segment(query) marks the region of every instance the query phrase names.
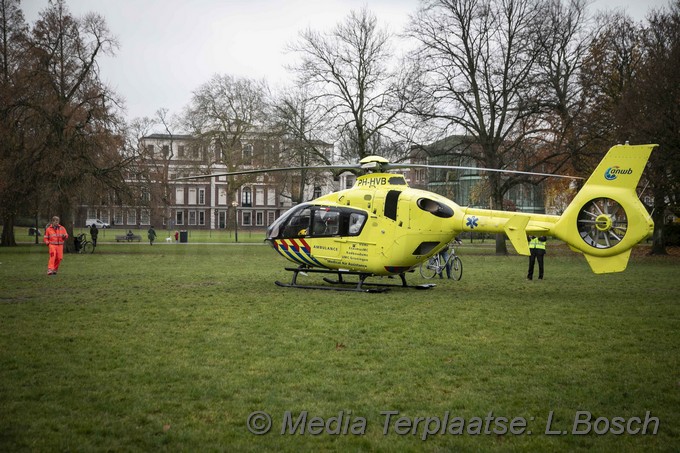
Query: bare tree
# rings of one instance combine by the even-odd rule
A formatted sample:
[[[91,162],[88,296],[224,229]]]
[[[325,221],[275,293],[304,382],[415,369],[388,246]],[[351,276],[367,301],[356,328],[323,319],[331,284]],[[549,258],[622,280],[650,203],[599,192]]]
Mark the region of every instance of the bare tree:
[[[330,128],[325,113],[326,109],[321,105],[313,100],[305,84],[282,92],[273,107],[276,126],[281,135],[282,156],[286,165],[299,167],[331,165],[333,146],[327,142],[332,139],[327,132]],[[279,183],[282,195],[289,194],[293,203],[303,202],[307,187],[324,185],[329,173],[303,169],[299,175],[286,174],[272,175]]]
[[[591,43],[595,36],[587,15],[586,0],[550,0],[542,3],[542,21],[538,23],[537,43],[540,50],[537,70],[542,88],[543,111],[541,117],[546,124],[546,147],[543,157],[553,160],[552,170],[558,170],[566,164],[572,166],[578,174],[588,174],[592,168],[581,157],[584,151],[595,141],[601,137],[600,133],[586,125],[586,111],[588,104],[582,84],[582,66]]]
[[[307,83],[313,96],[310,100],[325,108],[324,114],[334,126],[337,138],[346,144],[343,154],[346,159],[353,161],[371,154],[383,153],[390,148],[389,143],[399,135],[400,119],[405,109],[406,77],[398,71],[389,69],[393,56],[389,45],[392,35],[379,27],[375,16],[365,8],[358,12],[352,11],[347,18],[330,32],[322,33],[308,29],[301,33],[298,41],[289,47],[300,56],[302,61],[293,68],[300,82]]]
[[[175,148],[174,144],[179,135],[176,131],[179,127],[179,120],[169,114],[168,109],[160,108],[152,118],[146,117],[134,119],[129,126],[126,149],[129,150],[129,155],[134,157],[135,162],[129,173],[130,193],[137,202],[148,203],[152,211],[152,218],[161,217],[167,221],[171,218],[170,207],[172,201],[170,176],[170,170]],[[160,149],[145,146],[145,139],[154,138],[153,133],[157,130],[163,131]]]
[[[540,111],[538,76],[535,65],[540,52],[535,39],[541,11],[537,2],[532,0],[425,0],[410,24],[409,34],[421,44],[412,58],[421,70],[420,98],[413,111],[420,116],[440,123],[445,131],[457,131],[472,136],[480,150],[471,154],[482,166],[503,169],[522,161],[528,161],[526,141],[535,136],[541,126],[537,116]],[[497,172],[487,175],[491,209],[502,209],[504,193],[519,180],[515,178],[502,178]],[[507,252],[503,235],[497,235],[496,253],[503,254]]]
[[[208,170],[215,164],[226,165],[226,171],[233,171],[245,165],[275,163],[278,156],[276,139],[267,128],[269,88],[265,82],[244,78],[237,78],[227,75],[216,75],[194,92],[191,103],[184,116],[186,128],[214,151],[208,162]],[[228,178],[228,198],[233,199],[240,186],[252,180],[254,176]]]
[[[242,148],[244,139],[262,128],[266,122],[268,87],[264,81],[257,81],[244,78],[238,79],[228,75],[215,75],[211,80],[201,86],[194,93],[191,103],[185,115],[186,128],[212,145],[215,150],[214,162],[226,165],[229,172],[244,163]]]

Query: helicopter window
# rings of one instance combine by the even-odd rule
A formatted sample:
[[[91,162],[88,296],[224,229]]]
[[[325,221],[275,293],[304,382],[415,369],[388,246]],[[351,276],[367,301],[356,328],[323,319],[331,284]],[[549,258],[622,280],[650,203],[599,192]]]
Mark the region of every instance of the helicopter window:
[[[348,235],[358,235],[366,219],[366,215],[362,213],[354,212],[349,215],[349,220]]]
[[[309,208],[305,208],[296,212],[290,217],[283,230],[282,237],[296,237],[307,236],[309,232],[311,214],[311,210]]]
[[[438,217],[445,218],[449,218],[454,215],[453,210],[448,206],[444,204],[434,200],[426,198],[421,198],[417,200],[417,206],[421,209],[425,211],[429,212]]]
[[[307,203],[293,208],[277,219],[267,230],[268,239],[281,238],[293,238],[305,236],[319,237],[340,236],[358,236],[366,222],[367,216],[366,212],[344,207],[328,207],[312,206]]]
[[[394,185],[406,185],[406,182],[403,176],[394,176],[389,179],[389,184]]]
[[[340,212],[332,210],[329,208],[320,208],[322,209],[314,210],[312,236],[328,236],[337,235],[339,231],[339,226]]]

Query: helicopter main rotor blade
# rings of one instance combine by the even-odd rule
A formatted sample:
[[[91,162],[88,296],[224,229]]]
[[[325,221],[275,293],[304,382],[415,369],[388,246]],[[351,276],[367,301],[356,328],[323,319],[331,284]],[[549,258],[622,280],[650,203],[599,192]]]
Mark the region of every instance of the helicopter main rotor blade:
[[[357,165],[329,165],[327,166],[309,166],[287,167],[277,168],[244,170],[228,172],[216,173],[192,176],[180,177],[173,179],[173,181],[178,181],[211,178],[223,176],[235,176],[251,174],[255,174],[275,172],[293,171],[306,169],[309,170],[347,170],[360,169],[361,167]]]
[[[387,164],[385,168],[389,169],[402,168],[406,169],[411,168],[426,168],[442,169],[461,170],[484,171],[518,174],[534,176],[556,177],[572,179],[585,179],[581,177],[544,173],[513,170],[496,169],[492,168],[459,166],[437,165],[419,164]]]
[[[223,176],[233,176],[277,172],[281,172],[301,170],[341,170],[345,171],[358,170],[372,172],[378,172],[396,169],[425,168],[456,170],[485,171],[518,174],[530,176],[555,177],[571,179],[585,179],[581,177],[554,174],[513,170],[496,169],[492,168],[460,166],[417,164],[396,164],[380,161],[372,162],[362,163],[364,164],[344,165],[310,166],[303,166],[245,170],[190,176],[174,178],[173,181],[179,181],[211,178]]]

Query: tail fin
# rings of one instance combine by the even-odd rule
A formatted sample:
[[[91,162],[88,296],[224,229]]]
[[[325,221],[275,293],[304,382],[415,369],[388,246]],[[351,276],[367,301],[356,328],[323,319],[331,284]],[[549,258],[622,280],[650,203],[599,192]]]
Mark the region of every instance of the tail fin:
[[[652,150],[656,145],[617,145],[611,148],[552,229],[554,235],[568,243],[571,248],[584,253],[594,273],[620,272],[626,268],[632,247],[652,234],[655,225],[644,206],[637,197],[636,188]]]

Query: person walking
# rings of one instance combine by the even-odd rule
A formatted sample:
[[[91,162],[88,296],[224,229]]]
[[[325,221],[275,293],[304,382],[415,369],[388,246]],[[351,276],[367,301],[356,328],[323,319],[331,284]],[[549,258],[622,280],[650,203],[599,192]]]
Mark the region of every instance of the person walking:
[[[98,230],[97,225],[93,223],[90,228],[91,242],[92,240],[93,246],[97,247],[96,246],[97,244]]]
[[[59,224],[60,220],[58,216],[54,216],[51,222],[46,229],[44,237],[44,242],[48,245],[49,251],[49,257],[47,275],[56,275],[63,257],[63,244],[69,237],[65,228]]]
[[[532,280],[533,278],[535,262],[538,261],[539,272],[538,279],[542,280],[544,276],[544,256],[546,253],[546,244],[547,238],[544,236],[537,237],[533,236],[529,236],[529,250],[530,248],[529,265],[527,279]]]
[[[148,231],[148,238],[150,242],[150,245],[153,245],[153,243],[156,238],[156,233],[153,226],[151,226]]]

